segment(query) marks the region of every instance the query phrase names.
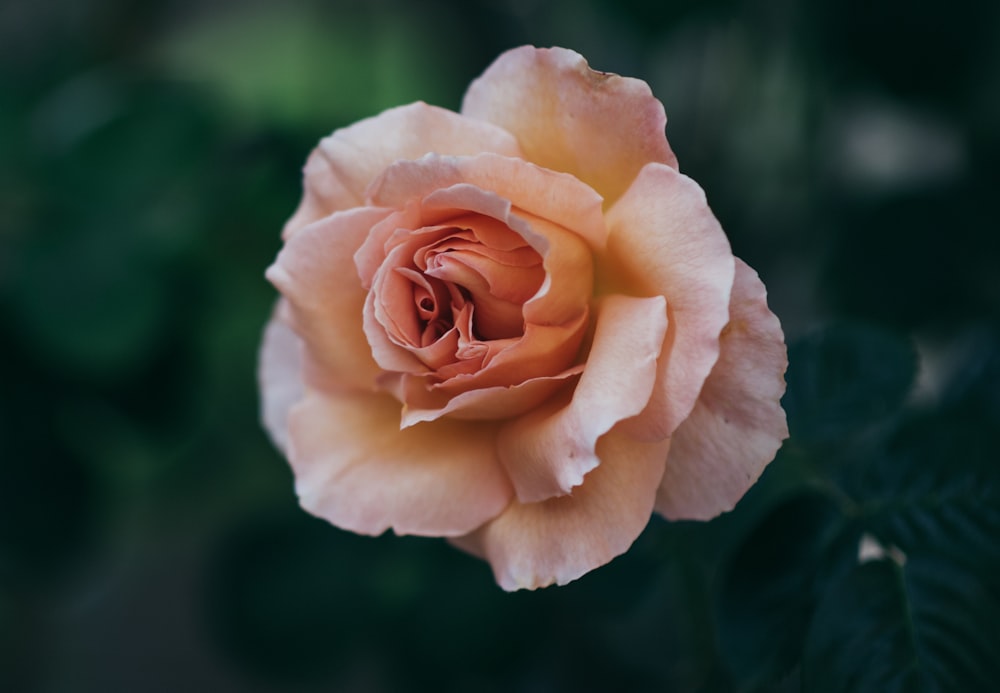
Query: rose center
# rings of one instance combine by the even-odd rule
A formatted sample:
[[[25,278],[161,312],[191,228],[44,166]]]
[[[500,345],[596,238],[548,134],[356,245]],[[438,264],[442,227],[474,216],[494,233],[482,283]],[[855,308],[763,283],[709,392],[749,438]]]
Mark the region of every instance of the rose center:
[[[524,333],[523,303],[536,293],[545,277],[540,255],[518,235],[505,228],[501,229],[455,228],[416,253],[412,267],[406,272],[412,280],[414,303],[420,324],[421,346],[426,346],[445,334],[465,316],[469,315],[468,337],[475,340],[493,340],[519,337]]]

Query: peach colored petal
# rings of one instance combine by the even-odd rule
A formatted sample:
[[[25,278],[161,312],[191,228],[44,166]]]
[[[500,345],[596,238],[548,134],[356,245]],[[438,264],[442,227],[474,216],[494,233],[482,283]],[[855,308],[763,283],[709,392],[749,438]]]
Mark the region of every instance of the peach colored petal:
[[[397,534],[452,536],[467,533],[500,513],[512,497],[512,489],[495,454],[495,426],[491,424],[445,420],[427,423],[399,431],[399,404],[389,395],[361,393],[309,393],[303,401],[292,409],[289,419],[289,458],[295,473],[297,491],[303,508],[343,529],[366,534],[380,534],[391,527]]]
[[[440,345],[435,345],[432,350],[438,355],[429,360],[422,338],[425,332],[420,320],[420,312],[413,299],[414,276],[425,280],[412,267],[417,256],[424,256],[427,246],[448,245],[454,238],[453,229],[441,227],[428,227],[441,230],[430,233],[425,229],[400,235],[372,279],[372,289],[367,298],[364,309],[364,330],[376,361],[384,370],[411,373],[427,372],[428,367],[440,368],[444,355],[440,353]],[[469,253],[447,252],[438,257],[426,255],[427,261],[431,263],[424,275],[443,283],[454,282],[467,291],[475,307],[468,312],[475,321],[479,337],[490,340],[524,334],[525,328],[521,307],[492,297],[493,290],[502,295],[517,295],[514,287],[506,288],[500,275],[509,274],[510,280],[529,281],[536,289],[544,272],[539,267],[526,274],[518,268],[497,264],[489,282],[461,259]],[[463,309],[465,300],[455,288],[449,311]],[[441,330],[441,337],[455,338],[452,331],[446,328]],[[372,252],[366,240],[364,251],[359,251],[358,256]],[[555,333],[559,330],[539,327],[538,331]],[[555,348],[547,361],[564,351]],[[539,261],[537,254],[530,250],[535,262]],[[559,372],[564,364],[560,363],[560,367],[547,373]]]
[[[365,190],[382,171],[395,161],[418,158],[429,152],[453,155],[468,155],[488,151],[516,157],[521,155],[515,139],[500,128],[462,116],[447,110],[419,102],[387,110],[380,114],[336,131],[322,140],[308,158],[304,171],[304,196],[293,217],[286,224],[282,236],[286,238],[300,228],[331,213],[363,205]]]
[[[583,373],[568,403],[564,398],[550,400],[539,409],[518,418],[501,429],[498,440],[499,455],[513,483],[518,499],[526,504],[569,493],[584,481],[584,476],[600,463],[595,448],[599,438],[620,421],[639,413],[644,407],[652,391],[657,361],[667,327],[666,305],[663,297],[641,298],[610,296],[603,299],[599,305],[593,344]]]
[[[302,341],[287,323],[287,303],[281,298],[276,303],[272,316],[265,329],[259,356],[258,380],[261,397],[261,419],[274,445],[283,452],[287,451],[288,437],[288,414],[292,406],[304,397]]]
[[[474,372],[457,375],[434,386],[438,391],[454,395],[473,389],[514,385],[529,379],[557,374],[574,364],[589,322],[589,311],[585,310],[578,318],[563,325],[526,325],[524,337],[514,340],[502,340],[500,348],[495,348],[499,342],[486,342],[474,343],[476,358],[482,358],[482,365]]]
[[[595,249],[604,248],[607,234],[603,221],[602,198],[590,187],[571,175],[543,168],[523,160],[489,153],[468,157],[443,156],[429,154],[415,161],[400,161],[387,168],[384,174],[374,182],[369,192],[372,204],[399,208],[411,199],[425,197],[434,191],[464,183],[489,191],[510,202],[518,209],[548,220],[580,235]]]
[[[354,387],[371,389],[380,370],[374,361],[362,327],[362,314],[367,293],[362,286],[352,257],[372,226],[389,214],[389,210],[373,208],[358,208],[335,214],[303,228],[288,240],[266,275],[288,301],[292,327],[305,341],[307,353],[306,381],[318,387]]]
[[[569,496],[563,496],[536,503],[523,504],[515,500],[495,519],[469,535],[452,539],[452,543],[489,561],[499,584],[504,590],[533,589],[554,584],[565,584],[606,563],[627,550],[648,523],[669,447],[669,440],[647,443],[637,442],[615,427],[598,441],[597,450],[601,462]]]
[[[493,192],[465,183],[459,183],[447,188],[437,189],[419,202],[411,201],[405,211],[388,218],[374,229],[357,253],[356,259],[362,278],[374,276],[387,254],[410,242],[405,229],[418,229],[420,224],[425,224],[436,233],[450,222],[466,222],[470,214],[486,216],[499,221],[522,238],[541,255],[547,276],[537,293],[523,305],[526,322],[549,325],[559,325],[577,319],[592,295],[593,281],[593,255],[582,237],[560,225],[525,212],[513,209],[511,203]]]
[[[541,256],[547,276],[535,296],[524,303],[524,318],[530,324],[559,325],[577,319],[593,294],[593,254],[580,236],[560,225],[526,212],[513,209],[509,202],[493,193],[468,184],[457,184],[451,187],[435,191],[425,198],[422,205],[424,210],[464,209],[490,216],[501,221],[527,241]]]
[[[429,371],[428,365],[422,362],[417,354],[398,343],[388,331],[386,325],[385,310],[374,291],[368,293],[362,309],[362,328],[370,348],[371,357],[381,370],[414,373],[420,373]],[[434,356],[439,360],[448,359],[444,354],[435,353]]]
[[[405,404],[401,426],[406,427],[422,421],[431,421],[446,415],[462,419],[509,419],[535,407],[561,387],[565,381],[581,372],[582,367],[572,366],[588,325],[588,313],[584,313],[578,320],[564,326],[529,326],[522,340],[502,340],[507,343],[499,346],[494,342],[460,344],[454,355],[455,361],[436,370],[422,373],[406,372],[385,372],[378,380],[379,387]]]
[[[662,104],[654,98],[648,85],[640,80],[591,70],[582,56],[564,48],[539,49],[526,46],[505,52],[468,88],[460,111],[465,115],[498,125],[516,136],[526,159],[548,169],[570,173],[592,187],[610,204],[622,194],[644,165],[656,161],[676,168],[676,160],[665,138],[666,118]]]
[[[508,419],[535,408],[548,399],[583,371],[583,366],[575,366],[556,375],[530,379],[512,386],[497,386],[480,388],[463,392],[453,397],[448,397],[424,388],[412,378],[401,379],[401,387],[411,386],[417,392],[403,394],[399,398],[406,402],[401,419],[401,427],[407,427],[423,421],[431,421],[446,415],[452,418],[468,420],[491,420]]]
[[[628,424],[630,433],[648,440],[669,436],[690,412],[719,353],[719,334],[729,319],[729,300],[734,274],[734,260],[728,240],[708,206],[703,191],[693,181],[667,166],[652,163],[643,169],[631,187],[608,212],[609,240],[607,256],[599,261],[598,291],[666,296],[670,324],[657,370],[656,386],[645,411]]]
[[[354,261],[364,288],[370,289],[376,273],[384,262],[387,255],[397,243],[395,239],[399,236],[406,235],[403,231],[420,229],[424,232],[435,234],[443,231],[442,227],[425,224],[421,219],[419,201],[414,201],[403,209],[396,211],[374,226],[357,250],[354,256]]]
[[[525,321],[537,324],[562,324],[581,312],[581,307],[591,300],[594,292],[594,264],[593,255],[577,237],[563,228],[546,220],[521,214],[527,224],[524,232],[543,256],[543,265],[546,271],[546,278],[536,294],[524,304]]]
[[[720,358],[708,378],[695,408],[674,434],[665,474],[658,493],[656,510],[669,518],[706,520],[731,509],[761,474],[788,434],[785,414],[779,403],[785,389],[784,373],[787,366],[787,355],[780,323],[767,306],[765,288],[753,270],[741,261],[737,261],[730,322],[722,333]]]
[[[507,236],[512,236],[522,242],[521,246],[512,250],[503,250],[487,245],[477,238],[482,234],[468,230],[453,234],[418,253],[417,263],[430,277],[462,287],[475,307],[473,317],[476,335],[485,340],[517,337],[525,330],[522,304],[538,291],[546,275],[541,256],[518,235],[495,220],[480,216],[468,220],[473,227],[484,226],[487,221],[504,228]]]

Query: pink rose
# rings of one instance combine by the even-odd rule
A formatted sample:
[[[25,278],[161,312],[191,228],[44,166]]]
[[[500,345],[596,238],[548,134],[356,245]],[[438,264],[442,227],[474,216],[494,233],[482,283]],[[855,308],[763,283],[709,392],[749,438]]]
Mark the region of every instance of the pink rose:
[[[665,110],[642,81],[590,70],[581,56],[569,50],[522,47],[501,55],[467,90],[460,114],[420,103],[395,108],[335,132],[321,142],[305,164],[303,200],[283,230],[284,246],[266,275],[282,295],[265,335],[259,365],[265,426],[292,465],[302,507],[339,527],[364,534],[397,533],[448,537],[454,544],[488,560],[503,589],[534,588],[573,580],[629,549],[655,510],[669,518],[706,519],[732,508],[774,456],[787,432],[781,398],[787,361],[782,331],[755,272],[734,256],[698,185],[680,173],[665,136]]]

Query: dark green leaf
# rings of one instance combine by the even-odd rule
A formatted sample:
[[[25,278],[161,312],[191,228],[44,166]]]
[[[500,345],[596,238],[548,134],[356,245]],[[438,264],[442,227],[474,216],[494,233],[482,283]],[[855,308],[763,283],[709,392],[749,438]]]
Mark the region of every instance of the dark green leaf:
[[[947,555],[952,561],[968,561],[1000,567],[1000,546],[996,539],[1000,534],[1000,469],[997,465],[989,422],[962,412],[948,412],[934,415],[918,415],[903,423],[888,442],[885,450],[847,480],[847,491],[858,500],[865,525],[882,540],[898,546],[906,553],[921,551]]]
[[[887,559],[857,566],[827,591],[817,610],[806,641],[803,662],[803,689],[818,693],[911,692],[960,692],[993,690],[1000,677],[1000,639],[996,625],[1000,620],[1000,588],[994,574],[934,557],[912,557],[902,566]]]
[[[762,684],[774,684],[791,671],[799,659],[802,643],[813,608],[830,576],[856,551],[857,536],[845,522],[839,508],[830,498],[813,491],[793,498],[778,506],[753,532],[724,571],[720,604],[720,636],[723,652],[735,677],[749,685],[752,691]]]

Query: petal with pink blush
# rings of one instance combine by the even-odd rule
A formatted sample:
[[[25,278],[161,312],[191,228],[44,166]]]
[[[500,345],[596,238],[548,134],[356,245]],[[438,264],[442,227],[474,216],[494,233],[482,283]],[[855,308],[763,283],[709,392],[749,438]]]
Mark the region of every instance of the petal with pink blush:
[[[606,563],[626,551],[641,533],[650,519],[657,486],[662,476],[670,440],[648,443],[638,442],[615,427],[598,441],[597,452],[601,462],[571,494],[527,505],[514,500],[500,516],[469,535],[452,539],[452,543],[487,560],[492,566],[496,580],[504,590],[533,589],[554,584],[565,584]]]
[[[523,382],[529,379],[557,374],[574,365],[589,322],[589,311],[585,308],[578,318],[563,325],[526,325],[523,338],[469,343],[475,350],[478,367],[473,373],[463,373],[434,385],[435,390],[454,396],[473,389],[509,386]],[[437,372],[443,378],[447,373],[445,368]]]
[[[288,431],[288,414],[292,406],[304,397],[303,368],[303,342],[287,323],[287,304],[283,299],[279,299],[264,332],[259,358],[258,379],[261,396],[261,417],[265,428],[276,447],[283,452],[287,451]]]
[[[696,183],[669,167],[653,163],[643,169],[631,187],[608,212],[609,239],[607,256],[598,260],[598,291],[665,296],[670,323],[657,369],[656,386],[645,411],[627,425],[632,434],[648,440],[669,436],[691,412],[705,380],[719,356],[719,334],[729,320],[729,303],[734,273],[734,261],[729,242],[706,202],[704,193]]]
[[[524,224],[524,234],[540,249],[546,274],[546,278],[536,294],[524,304],[525,321],[538,324],[557,324],[573,318],[594,294],[594,262],[593,255],[577,236],[560,226],[543,219],[521,216],[520,223]]]
[[[287,237],[307,224],[335,212],[365,204],[365,191],[375,178],[394,161],[418,158],[429,152],[451,155],[469,155],[487,151],[515,157],[522,155],[515,139],[499,127],[462,116],[447,110],[419,102],[395,108],[336,131],[324,139],[308,158],[304,171],[304,196],[296,212],[284,227],[283,237]]]
[[[288,240],[266,275],[288,301],[292,326],[307,345],[307,381],[317,387],[350,387],[371,389],[380,370],[372,358],[361,320],[367,293],[362,286],[352,256],[373,225],[387,216],[390,211],[376,208],[358,208],[336,214],[303,228]]]
[[[527,322],[548,325],[559,325],[577,318],[592,295],[593,281],[593,254],[583,238],[559,224],[513,208],[510,202],[495,193],[467,183],[459,183],[450,187],[436,190],[421,201],[409,205],[404,215],[394,215],[378,226],[364,243],[357,256],[358,267],[363,277],[372,272],[380,251],[384,256],[386,244],[410,242],[389,236],[387,228],[404,220],[415,224],[418,216],[427,224],[440,224],[429,228],[443,228],[447,220],[467,219],[471,214],[485,216],[499,221],[526,241],[541,256],[547,276],[537,293],[524,304],[524,317]]]
[[[570,399],[560,398],[551,400],[538,409],[516,419],[501,429],[498,440],[500,458],[512,480],[518,500],[527,503],[567,494],[584,482],[584,476],[600,463],[595,449],[598,439],[620,421],[639,413],[644,407],[652,391],[657,361],[667,327],[666,305],[663,297],[641,298],[610,296],[600,301],[593,343],[583,373]]]
[[[370,349],[371,357],[381,370],[411,373],[428,372],[428,365],[422,361],[414,348],[407,349],[389,332],[393,325],[386,326],[386,311],[375,291],[368,293],[363,307],[362,328]],[[433,359],[447,359],[446,354],[440,354],[436,348],[433,354],[428,354]]]
[[[368,192],[372,203],[381,206],[400,207],[411,199],[426,196],[437,190],[464,183],[489,191],[506,200],[512,201],[518,209],[560,225],[577,233],[594,249],[604,248],[607,233],[603,222],[602,197],[592,188],[571,175],[543,168],[524,160],[487,153],[469,157],[442,156],[433,153],[414,161],[400,161],[389,167]]]
[[[505,420],[539,406],[583,371],[583,366],[576,366],[556,375],[530,379],[512,386],[496,386],[470,390],[452,397],[443,396],[423,386],[416,377],[404,376],[400,380],[401,393],[398,397],[406,402],[401,419],[401,427],[408,427],[423,421],[431,421],[447,415],[453,418],[467,420]],[[413,388],[409,393],[407,387]]]
[[[362,242],[355,253],[353,259],[363,287],[367,290],[371,288],[375,274],[383,264],[387,255],[394,246],[394,239],[400,236],[406,237],[406,230],[419,229],[428,226],[421,220],[418,200],[413,202],[401,210],[397,210],[372,227],[368,235]],[[432,227],[431,232],[439,231],[438,227]]]
[[[461,111],[465,115],[498,125],[516,136],[526,159],[548,169],[570,173],[592,187],[610,204],[622,194],[644,165],[656,162],[676,167],[676,160],[665,137],[666,118],[662,104],[654,97],[648,85],[640,80],[592,70],[581,55],[563,48],[539,49],[527,46],[505,52],[467,89]]]
[[[779,402],[785,390],[784,372],[787,366],[787,353],[779,320],[767,307],[765,288],[753,270],[741,261],[737,261],[730,322],[722,333],[720,358],[708,378],[697,404],[689,417],[675,432],[665,474],[658,493],[656,510],[668,518],[706,520],[731,509],[761,474],[788,435],[785,414]]]
[[[495,424],[441,420],[399,430],[400,404],[388,395],[361,393],[334,394],[310,392],[303,401],[292,409],[289,419],[289,456],[295,475],[296,490],[303,508],[343,529],[375,536],[390,528],[398,534],[453,536],[467,533],[499,514],[509,502],[513,492],[495,453]]]

